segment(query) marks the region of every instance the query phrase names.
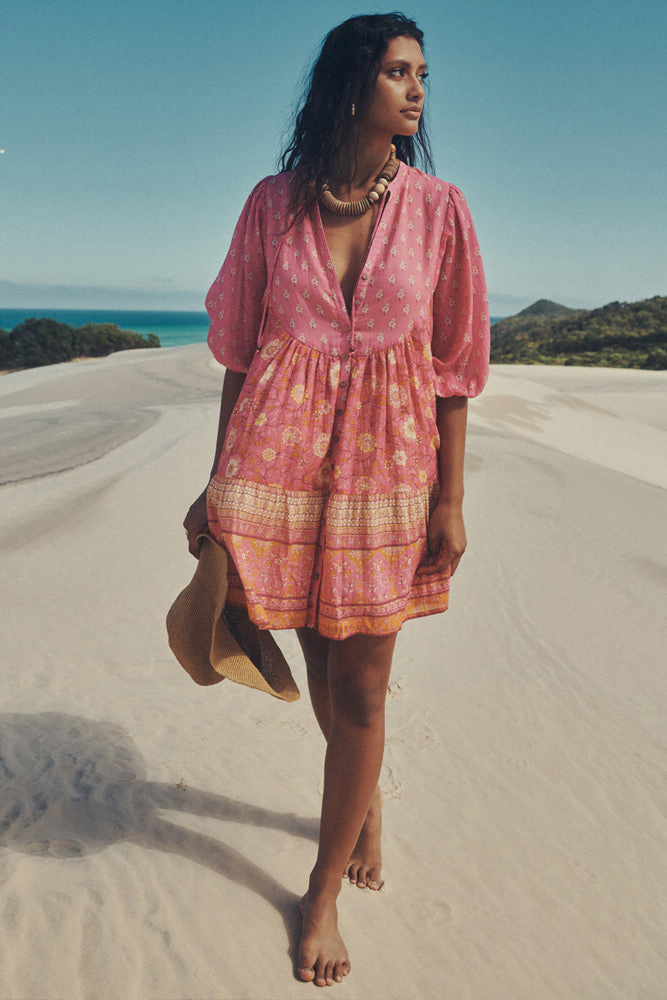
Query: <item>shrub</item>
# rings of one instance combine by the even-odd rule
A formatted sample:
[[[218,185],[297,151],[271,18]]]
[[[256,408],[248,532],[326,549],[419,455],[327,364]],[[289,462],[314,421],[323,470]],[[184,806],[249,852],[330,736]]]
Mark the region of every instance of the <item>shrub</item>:
[[[9,333],[0,330],[0,366],[10,369],[27,368],[68,361],[76,357],[103,357],[120,350],[143,348],[157,348],[161,346],[159,339],[154,333],[145,338],[133,331],[123,330],[116,325],[108,323],[98,324],[88,323],[78,329],[48,318],[31,318],[18,325]]]

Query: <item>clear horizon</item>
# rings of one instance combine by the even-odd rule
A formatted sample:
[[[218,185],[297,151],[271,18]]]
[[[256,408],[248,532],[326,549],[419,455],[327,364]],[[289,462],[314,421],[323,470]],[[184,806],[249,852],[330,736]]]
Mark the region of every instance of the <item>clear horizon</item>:
[[[235,220],[253,183],[276,169],[276,159],[303,73],[328,29],[360,8],[338,1],[324,8],[277,1],[270,6],[250,1],[240,9],[209,0],[190,7],[178,0],[115,3],[26,0],[3,11],[3,71],[0,172],[2,207],[0,307],[201,310],[206,290],[223,260]],[[428,114],[438,175],[461,186],[470,204],[485,260],[492,315],[511,315],[542,297],[582,309],[665,294],[667,193],[664,183],[667,130],[658,128],[667,100],[661,41],[667,28],[667,7],[656,0],[629,5],[592,0],[584,8],[559,0],[536,7],[521,0],[498,5],[486,0],[445,17],[435,0],[405,10],[425,30],[429,74]]]
[[[196,295],[174,294],[175,301],[192,304],[165,305],[164,298],[155,299],[136,290],[75,288],[62,286],[53,293],[47,288],[41,289],[37,286],[23,286],[33,289],[30,302],[17,294],[15,298],[5,294],[6,283],[0,282],[0,312],[44,311],[61,312],[161,312],[206,313],[204,302],[197,304]],[[495,296],[499,309],[490,309],[491,318],[501,318],[515,313],[540,299],[522,301],[511,297]],[[13,288],[20,289],[21,285]]]

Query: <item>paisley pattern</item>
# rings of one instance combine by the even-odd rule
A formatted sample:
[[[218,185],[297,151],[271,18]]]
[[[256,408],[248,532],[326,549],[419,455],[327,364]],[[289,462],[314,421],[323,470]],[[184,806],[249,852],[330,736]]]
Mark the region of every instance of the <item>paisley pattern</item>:
[[[210,348],[222,365],[248,375],[229,425],[219,465],[208,491],[209,528],[231,555],[230,600],[247,604],[251,618],[262,628],[314,627],[324,636],[339,639],[358,632],[384,634],[397,631],[405,620],[447,608],[449,576],[414,576],[425,554],[428,517],[438,491],[436,395],[474,396],[482,390],[488,374],[489,322],[483,267],[465,199],[455,187],[402,164],[385,197],[349,314],[332,264],[318,210],[290,228],[288,209],[291,174],[265,178],[251,193],[236,228],[227,258],[207,297]]]

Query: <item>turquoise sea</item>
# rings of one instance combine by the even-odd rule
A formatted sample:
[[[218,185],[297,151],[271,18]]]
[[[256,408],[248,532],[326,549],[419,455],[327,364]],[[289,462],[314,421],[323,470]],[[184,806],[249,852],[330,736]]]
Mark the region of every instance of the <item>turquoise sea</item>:
[[[90,323],[112,323],[125,330],[131,330],[144,336],[153,333],[158,336],[163,347],[171,347],[206,341],[208,330],[208,317],[205,311],[137,311],[65,309],[0,309],[0,328],[10,330],[28,318],[38,318],[47,317],[77,327]]]
[[[163,347],[171,347],[194,343],[205,342],[208,331],[208,318],[205,311],[144,311],[39,309],[0,309],[0,329],[10,330],[28,318],[36,318],[47,317],[77,327],[89,323],[114,323],[122,329],[131,330],[145,336],[151,332],[158,336]],[[491,317],[491,323],[495,322],[501,317]]]

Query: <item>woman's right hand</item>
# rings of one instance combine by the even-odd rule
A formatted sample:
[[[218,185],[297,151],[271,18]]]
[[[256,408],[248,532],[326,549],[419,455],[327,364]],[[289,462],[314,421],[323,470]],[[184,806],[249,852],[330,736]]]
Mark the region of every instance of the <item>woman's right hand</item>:
[[[187,535],[189,552],[197,559],[199,556],[199,547],[197,543],[197,537],[208,529],[208,522],[206,496],[207,491],[205,488],[190,507],[183,523]]]

